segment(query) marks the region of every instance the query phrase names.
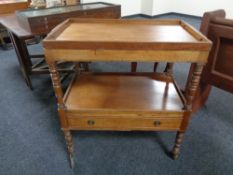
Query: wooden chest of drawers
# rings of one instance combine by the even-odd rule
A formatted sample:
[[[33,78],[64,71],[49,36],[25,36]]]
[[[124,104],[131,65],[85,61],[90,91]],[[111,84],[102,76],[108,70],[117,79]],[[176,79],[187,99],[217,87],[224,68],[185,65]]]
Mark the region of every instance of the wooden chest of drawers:
[[[97,3],[89,3],[76,5],[68,6],[57,7],[33,10],[31,9],[27,10],[19,11],[16,12],[17,19],[19,20],[19,24],[24,28],[33,33],[47,33],[54,28],[54,27],[68,18],[72,18],[76,17],[81,18],[120,18],[121,14],[121,7],[122,6],[113,4],[99,2]]]

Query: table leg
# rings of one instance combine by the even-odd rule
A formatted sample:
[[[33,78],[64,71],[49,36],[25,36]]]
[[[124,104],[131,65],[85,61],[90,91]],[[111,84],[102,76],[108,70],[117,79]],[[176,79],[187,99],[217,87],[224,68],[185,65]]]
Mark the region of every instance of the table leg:
[[[74,149],[72,141],[72,136],[70,131],[69,130],[65,130],[63,131],[64,133],[67,146],[67,148],[69,156],[70,164],[71,168],[75,167],[74,166],[74,159],[73,155]]]
[[[72,141],[72,136],[68,126],[68,123],[66,117],[66,108],[63,99],[64,96],[63,93],[61,86],[60,77],[59,73],[57,69],[57,63],[55,62],[52,62],[48,63],[51,74],[50,73],[52,81],[56,97],[57,98],[58,110],[60,121],[61,126],[64,133],[65,138],[67,146],[68,153],[70,161],[71,168],[75,167],[74,166],[74,160],[73,156],[74,148]]]
[[[211,85],[210,85],[206,83],[201,81],[200,84],[198,91],[196,94],[195,98],[194,99],[193,107],[192,108],[193,112],[195,112],[202,108],[204,106],[208,99],[211,89]]]
[[[202,79],[204,75],[202,72],[201,76],[200,85],[194,98],[194,101],[192,107],[193,112],[196,112],[204,106],[209,96],[211,89],[211,85],[210,85]],[[186,89],[188,84],[191,80],[192,76],[195,66],[195,64],[192,64],[189,71],[189,75],[187,81],[188,82],[186,86]]]
[[[177,132],[175,143],[175,145],[172,152],[173,159],[178,159],[180,153],[180,149],[182,141],[183,141],[184,133],[182,132]]]
[[[32,63],[31,62],[27,48],[27,46],[24,39],[21,39],[16,36],[16,35],[11,32],[9,32],[10,37],[12,42],[17,55],[17,56],[23,76],[28,87],[32,90],[32,85],[30,77]]]
[[[87,72],[89,71],[89,66],[90,62],[79,62],[79,68],[83,69],[81,70]]]
[[[199,84],[201,78],[202,72],[204,66],[200,64],[192,63],[190,68],[188,77],[185,89],[185,94],[187,101],[187,105],[189,110],[192,110],[194,105],[195,105],[195,98],[198,93],[200,87]]]
[[[158,64],[160,63],[156,62],[155,61],[153,71],[156,72],[157,70]]]
[[[174,149],[173,147],[172,155],[174,159],[177,159],[179,157],[181,144],[183,140],[184,133],[187,128],[189,119],[192,113],[192,107],[194,100],[195,95],[198,89],[199,84],[201,76],[200,78],[204,65],[203,64],[193,63],[191,69],[192,67],[192,71],[190,73],[187,83],[185,91],[186,103],[185,107],[187,111],[188,111],[184,117],[184,119],[181,127],[181,131],[178,131],[177,134]],[[171,63],[168,67],[172,68],[173,65]]]
[[[132,62],[131,65],[131,72],[136,72],[137,68],[137,62]]]
[[[173,69],[174,63],[167,63],[167,64],[164,71],[165,72],[171,75],[173,74]]]

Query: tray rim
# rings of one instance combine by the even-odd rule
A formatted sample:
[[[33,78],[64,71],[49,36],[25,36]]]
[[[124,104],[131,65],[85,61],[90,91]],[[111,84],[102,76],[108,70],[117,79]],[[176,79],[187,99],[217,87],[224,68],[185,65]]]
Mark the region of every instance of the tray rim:
[[[86,50],[84,49],[91,50],[99,49],[110,50],[122,50],[123,48],[127,50],[138,50],[161,50],[159,49],[168,50],[180,50],[180,48],[187,50],[192,50],[209,51],[212,43],[209,39],[200,32],[190,25],[183,21],[178,19],[162,19],[150,20],[152,19],[144,20],[138,19],[134,20],[126,19],[98,19],[90,18],[86,19],[78,18],[70,18],[60,24],[53,29],[47,36],[43,41],[43,47],[46,49],[73,49]],[[160,24],[165,25],[179,25],[187,32],[193,37],[198,41],[192,42],[136,42],[138,43],[132,42],[120,42],[98,41],[94,42],[90,41],[57,41],[56,39],[65,29],[69,27],[73,23],[113,23],[128,24],[141,25],[139,24],[148,25],[156,25]],[[134,44],[135,48],[131,46]]]

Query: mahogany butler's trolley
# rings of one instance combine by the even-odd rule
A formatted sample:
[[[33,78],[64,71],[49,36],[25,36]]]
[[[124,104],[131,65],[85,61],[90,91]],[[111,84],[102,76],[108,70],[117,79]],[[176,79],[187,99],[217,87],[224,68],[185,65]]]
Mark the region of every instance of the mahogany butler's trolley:
[[[58,109],[61,127],[64,132],[72,167],[73,165],[73,148],[71,130],[99,130],[130,131],[134,130],[153,131],[177,131],[176,141],[172,152],[174,158],[178,158],[180,148],[184,133],[188,125],[189,120],[192,113],[192,101],[198,86],[202,69],[206,62],[211,45],[211,43],[207,38],[187,24],[179,20],[122,20],[70,19],[57,27],[46,37],[43,43],[47,62],[49,66],[54,89],[57,97]],[[76,61],[89,61],[123,61],[127,62],[138,61],[166,62],[175,63],[186,62],[195,63],[194,71],[190,80],[187,84],[185,91],[181,91],[172,74],[170,69],[163,73],[81,73],[77,72],[65,93],[63,94],[56,65],[57,61]]]

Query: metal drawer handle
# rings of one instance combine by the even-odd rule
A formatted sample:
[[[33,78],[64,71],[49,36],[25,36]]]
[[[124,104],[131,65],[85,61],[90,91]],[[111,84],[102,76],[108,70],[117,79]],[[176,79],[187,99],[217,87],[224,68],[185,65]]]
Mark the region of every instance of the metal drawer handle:
[[[95,121],[91,120],[89,120],[87,121],[88,125],[93,126],[95,123]]]
[[[161,122],[159,121],[154,121],[153,125],[154,123],[154,127],[155,125],[156,127],[161,125]]]

